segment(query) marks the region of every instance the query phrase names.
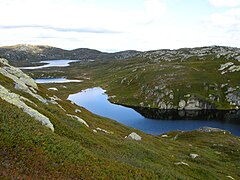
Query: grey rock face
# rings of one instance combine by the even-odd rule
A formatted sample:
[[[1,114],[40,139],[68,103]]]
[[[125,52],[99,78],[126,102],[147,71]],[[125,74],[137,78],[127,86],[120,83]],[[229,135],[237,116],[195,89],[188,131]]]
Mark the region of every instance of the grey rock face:
[[[193,98],[189,98],[185,107],[184,108],[184,109],[189,110],[194,110],[209,109],[214,109],[214,105],[209,103],[205,101],[199,100],[198,98],[192,97]]]
[[[141,136],[140,136],[134,132],[133,132],[127,136],[128,139],[137,140],[138,141],[142,139]]]
[[[189,58],[197,56],[199,59],[203,59],[204,56],[213,55],[214,55],[218,58],[224,57],[226,59],[230,60],[234,59],[238,61],[239,61],[240,57],[239,56],[235,56],[239,54],[239,49],[237,48],[226,47],[212,46],[207,46],[209,47],[193,48],[186,48],[175,50],[171,50],[167,49],[159,50],[144,52],[138,55],[140,57],[144,57],[149,59],[153,61],[153,62],[160,61],[175,61],[180,59],[181,61],[182,62],[187,61]]]
[[[58,89],[54,87],[50,88],[47,89],[50,91],[58,91]]]
[[[227,131],[217,128],[206,127],[202,127],[202,128],[197,129],[197,131],[210,133],[213,132],[225,132],[226,134]]]
[[[0,59],[0,65],[1,63],[0,70],[0,74],[12,80],[15,85],[15,89],[22,91],[27,93],[44,103],[47,103],[47,100],[43,98],[39,95],[37,93],[38,87],[34,80],[24,73],[19,69],[9,65],[7,60],[3,59]],[[32,104],[37,107],[37,105],[28,99],[10,91],[4,87],[0,85],[0,98],[7,102],[16,106],[32,117],[39,121],[44,125],[54,131],[54,129],[53,125],[50,121],[49,118],[40,113],[36,110],[32,108],[25,104],[25,102],[28,102]]]
[[[235,63],[229,62],[228,63],[222,64],[220,68],[219,67],[219,71],[221,71],[233,65]]]
[[[176,162],[178,163],[173,163],[178,166],[181,165],[188,166],[189,168],[189,164],[184,162]]]
[[[39,121],[45,126],[49,128],[53,131],[54,131],[54,129],[53,125],[50,121],[49,118],[40,113],[36,110],[26,105],[22,100],[22,99],[26,99],[17,94],[9,92],[6,88],[0,85],[0,98],[9,103],[14,105],[23,110],[23,112],[27,113],[29,115]]]
[[[200,103],[198,99],[192,98],[190,98],[187,102],[187,106],[186,104],[185,109],[189,110],[202,109],[200,107]]]
[[[165,138],[169,137],[170,136],[164,134],[160,137]]]
[[[113,134],[113,132],[110,132],[104,129],[98,127],[97,129],[96,127],[96,130],[107,134]]]
[[[229,63],[222,64],[220,68],[219,67],[219,71],[223,71],[221,73],[222,75],[228,73],[236,72],[240,71],[240,66],[234,65],[235,64],[231,62],[227,62]]]
[[[75,109],[75,113],[80,113],[82,111],[79,109]]]
[[[198,157],[200,156],[197,154],[190,154],[190,156],[193,160],[194,159]]]
[[[231,103],[229,104],[240,106],[240,92],[233,92],[226,95],[227,100]]]
[[[77,116],[69,114],[66,115],[68,116],[75,119],[86,126],[86,127],[90,127],[89,126],[86,122],[87,121],[85,121],[81,118]]]
[[[5,76],[11,79],[16,83],[21,85],[23,87],[28,86],[33,88],[37,90],[38,88],[38,87],[34,80],[30,77],[24,73],[19,69],[9,65],[5,59],[0,59],[0,63],[4,64],[4,67],[0,68],[0,73]]]
[[[179,104],[179,108],[182,109],[186,106],[186,102],[184,100],[180,100]]]
[[[162,109],[167,109],[167,104],[166,106],[165,102],[160,101],[158,105],[159,108]]]
[[[230,72],[236,72],[240,71],[240,66],[232,65],[234,66],[232,66],[227,70]]]
[[[15,89],[25,92],[29,94],[40,101],[46,104],[47,104],[47,100],[40,96],[41,95],[36,94],[38,89],[38,87],[34,80],[30,77],[24,73],[19,69],[9,65],[5,59],[0,59],[0,63],[1,63],[5,66],[1,67],[0,68],[0,74],[1,74],[11,79],[15,84]]]

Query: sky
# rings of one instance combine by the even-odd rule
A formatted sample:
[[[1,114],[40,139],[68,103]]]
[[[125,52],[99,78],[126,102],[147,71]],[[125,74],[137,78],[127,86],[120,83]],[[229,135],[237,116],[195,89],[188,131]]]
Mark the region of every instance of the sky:
[[[214,45],[240,47],[240,0],[0,0],[0,46],[20,44],[47,45],[66,49],[85,48],[90,48],[108,52],[112,52],[126,50],[138,50],[142,51],[160,49],[174,49],[188,47],[196,47]]]

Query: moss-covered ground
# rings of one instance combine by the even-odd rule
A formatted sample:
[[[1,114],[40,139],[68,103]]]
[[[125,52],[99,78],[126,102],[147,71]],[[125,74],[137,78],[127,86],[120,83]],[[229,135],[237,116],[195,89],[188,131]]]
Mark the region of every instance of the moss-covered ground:
[[[56,95],[63,99],[59,103],[66,111],[53,104],[47,105],[39,102],[29,95],[16,90],[12,81],[0,75],[0,84],[14,92],[26,97],[37,104],[37,110],[48,117],[54,125],[54,133],[17,108],[0,99],[0,178],[11,179],[36,179],[40,178],[47,179],[67,179],[71,178],[82,179],[228,179],[228,176],[240,180],[240,138],[230,134],[221,132],[211,133],[205,133],[197,131],[189,132],[169,132],[167,137],[149,135],[118,123],[112,120],[98,116],[65,100],[69,94],[78,92],[86,88],[100,86],[105,89],[109,95],[117,95],[111,101],[128,105],[138,105],[143,101],[145,106],[156,107],[155,101],[162,92],[159,88],[164,86],[174,92],[174,98],[170,100],[175,104],[187,94],[193,94],[200,98],[210,101],[209,94],[213,94],[219,97],[219,102],[214,102],[219,109],[228,109],[232,108],[225,98],[225,91],[230,87],[237,87],[240,83],[239,72],[227,73],[223,75],[218,71],[220,65],[230,61],[223,59],[215,59],[211,57],[205,57],[201,60],[192,57],[186,61],[154,61],[144,58],[135,58],[127,60],[101,61],[90,62],[84,61],[76,63],[64,68],[53,68],[25,71],[34,78],[47,77],[64,77],[83,80],[83,83],[51,84],[39,85],[39,94],[44,97]],[[141,141],[128,140],[124,137],[134,131],[142,137]],[[89,124],[89,128],[66,115],[67,114],[79,116]],[[92,132],[98,127],[114,133]],[[58,92],[47,91],[47,87],[58,87]],[[198,158],[192,159],[189,154],[199,154]],[[180,162],[188,163],[188,165],[175,165]],[[165,101],[169,101],[169,97],[164,97]],[[74,109],[82,110],[76,113]],[[222,88],[222,84],[229,84]],[[240,63],[235,61],[236,66]]]
[[[82,108],[63,100],[58,102],[66,111],[51,103],[47,105],[40,102],[29,96],[14,89],[11,81],[7,78],[0,76],[0,83],[12,91],[28,98],[38,105],[33,107],[49,118],[54,125],[55,131],[53,132],[26,114],[20,109],[1,100],[0,101],[0,178],[11,179],[36,179],[40,178],[47,179],[65,179],[69,178],[88,179],[225,179],[230,176],[236,179],[240,179],[240,139],[230,134],[221,132],[211,133],[205,133],[196,131],[190,132],[173,132],[167,133],[168,137],[164,138],[160,136],[149,135],[118,123],[112,120],[95,115]],[[88,128],[74,119],[70,118],[66,114],[77,115],[86,121],[90,127]],[[136,141],[124,138],[134,131],[142,137],[142,141]],[[40,86],[39,94],[53,96],[55,92],[47,91],[44,86]],[[98,127],[114,133],[93,132],[92,131]],[[195,160],[190,157],[192,153],[200,155]],[[175,165],[180,162],[188,163],[188,165]],[[82,111],[76,113],[74,109],[79,109]],[[68,93],[71,90],[68,84]]]
[[[72,64],[72,66],[64,68],[43,69],[42,70],[28,71],[32,77],[67,77],[71,79],[80,79],[84,81],[81,83],[64,84],[68,88],[62,88],[62,85],[49,85],[58,87],[61,92],[62,97],[67,98],[69,93],[79,92],[80,90],[91,87],[100,86],[105,89],[109,95],[115,95],[115,99],[109,99],[113,102],[128,105],[139,106],[141,102],[147,107],[157,107],[157,100],[162,99],[167,103],[171,102],[177,108],[180,100],[188,100],[187,94],[194,96],[201,100],[214,104],[217,109],[231,109],[236,107],[231,105],[226,98],[226,91],[230,88],[239,88],[240,80],[238,71],[221,74],[220,67],[227,62],[233,62],[236,66],[240,66],[240,62],[233,60],[226,60],[225,58],[207,57],[192,57],[184,61],[177,60],[173,61],[166,61],[162,60],[156,61],[152,61],[146,58],[136,58],[125,60],[102,61],[88,62],[84,61]],[[171,98],[165,94],[167,89],[167,91],[172,91],[173,97]]]

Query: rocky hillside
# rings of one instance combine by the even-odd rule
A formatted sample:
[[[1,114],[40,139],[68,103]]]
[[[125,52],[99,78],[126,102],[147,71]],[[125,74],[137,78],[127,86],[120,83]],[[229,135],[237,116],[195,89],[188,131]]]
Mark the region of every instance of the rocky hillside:
[[[131,106],[137,106],[164,109],[180,109],[190,110],[213,109],[239,109],[240,105],[240,48],[213,46],[209,47],[193,48],[187,48],[175,50],[160,50],[144,52],[128,51],[109,54],[94,50],[84,49],[78,49],[70,51],[59,50],[69,55],[67,58],[80,59],[116,59],[113,61],[83,61],[73,66],[69,67],[67,71],[59,71],[59,69],[37,70],[30,72],[35,77],[67,77],[77,79],[85,79],[83,86],[70,87],[78,91],[83,87],[101,86],[106,89],[111,96],[111,101],[115,103]],[[49,46],[46,51],[51,54],[47,57],[54,59],[55,55],[59,55],[62,53],[56,53],[57,49],[51,51]],[[16,58],[13,62],[20,61],[15,51],[11,52]],[[38,54],[41,50],[30,50]],[[41,47],[31,46],[31,48],[41,49]]]
[[[145,52],[138,56],[151,60],[151,62],[168,61],[182,61],[180,62],[188,61],[194,58],[200,60],[206,60],[206,57],[213,59],[214,58],[218,59],[223,58],[227,60],[230,60],[234,59],[238,61],[240,61],[240,49],[238,48],[219,46],[206,46],[208,47],[189,48],[185,48],[174,50],[167,50],[169,49],[162,50],[158,50]]]
[[[64,59],[85,60],[106,60],[123,59],[135,56],[139,54],[141,52],[133,51],[126,51],[114,53],[106,53],[91,49],[83,48],[76,49],[72,50],[66,50],[58,48],[47,46],[43,46],[25,45],[21,44],[21,45],[12,46],[0,47],[0,57],[4,58],[9,60],[9,63],[18,66],[27,65],[31,65],[32,62],[38,62],[42,60],[55,60]]]
[[[150,64],[145,67],[145,70],[150,72],[140,72],[139,76],[142,74],[153,75],[152,80],[154,83],[141,84],[141,94],[148,98],[153,98],[154,96],[153,102],[150,106],[157,107],[161,109],[185,109],[189,110],[194,109],[238,109],[240,106],[240,79],[237,77],[240,77],[240,49],[236,48],[212,46],[212,47],[172,50],[162,50],[144,53],[140,57],[144,59]],[[148,67],[153,65],[149,65],[153,64],[159,68],[148,69]],[[136,67],[136,71],[141,70]],[[154,74],[149,71],[155,71]],[[142,104],[146,105],[143,100]]]
[[[239,109],[240,105],[240,49],[236,48],[212,46],[207,47],[187,49],[171,50],[161,50],[145,52],[138,55],[136,57],[125,60],[120,60],[110,61],[106,63],[97,62],[89,64],[80,64],[76,67],[70,67],[71,73],[66,75],[77,78],[76,73],[88,74],[91,81],[97,82],[98,86],[105,88],[111,96],[111,101],[120,104],[132,106],[138,106],[165,109],[183,109],[190,110],[213,109]]]
[[[240,156],[240,140],[226,131],[212,128],[204,128],[191,132],[171,132],[158,136],[147,135],[135,129],[129,128],[109,119],[94,115],[82,108],[75,105],[68,101],[59,98],[56,94],[59,94],[54,87],[47,89],[42,86],[37,85],[31,78],[20,70],[8,64],[7,60],[0,59],[0,179],[36,179],[40,178],[47,179],[108,179],[112,178],[121,179],[207,179],[240,179],[240,168],[239,164]]]

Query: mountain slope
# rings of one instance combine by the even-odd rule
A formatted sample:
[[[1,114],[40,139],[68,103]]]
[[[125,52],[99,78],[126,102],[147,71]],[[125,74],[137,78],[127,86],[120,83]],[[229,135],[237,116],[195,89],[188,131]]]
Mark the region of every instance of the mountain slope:
[[[38,62],[44,60],[59,60],[63,59],[84,60],[106,60],[123,59],[135,56],[139,54],[141,52],[135,51],[126,51],[114,53],[106,53],[99,51],[91,49],[83,48],[81,48],[73,50],[66,50],[59,48],[47,46],[39,46],[20,44],[21,45],[10,46],[0,47],[0,57],[4,58],[9,60],[9,63],[13,65],[18,66],[32,65],[32,62]]]
[[[111,101],[118,104],[122,104],[130,106],[136,106],[149,107],[163,109],[186,109],[190,110],[211,109],[238,109],[240,105],[240,49],[236,48],[214,46],[189,49],[151,51],[142,53],[132,58],[124,60],[119,60],[103,62],[79,63],[74,66],[68,67],[68,73],[56,74],[56,69],[52,69],[53,73],[49,69],[47,73],[44,69],[30,72],[36,76],[44,71],[45,76],[66,76],[70,78],[80,78],[87,75],[89,80],[85,79],[84,82],[88,87],[95,86],[100,86],[106,89],[111,97]],[[76,90],[82,87],[76,85]],[[71,89],[75,89],[72,85]]]
[[[156,136],[148,135],[134,129],[134,131],[142,137],[142,141],[136,141],[124,137],[132,133],[133,129],[122,125],[112,120],[94,115],[82,108],[75,105],[68,101],[58,98],[54,92],[48,90],[41,86],[36,85],[31,78],[17,69],[7,64],[6,60],[0,59],[0,115],[0,178],[7,178],[75,178],[90,179],[115,178],[154,179],[212,179],[217,178],[224,179],[230,176],[237,179],[240,178],[240,168],[239,164],[240,156],[239,150],[240,144],[239,138],[232,135],[226,131],[215,129],[203,129],[191,132],[171,132],[164,135],[166,136]],[[34,114],[38,113],[48,118],[53,127],[49,127],[45,122],[32,115],[34,109]],[[4,99],[5,95],[14,98]],[[5,89],[10,93],[6,94]],[[197,158],[194,154],[200,155]]]

